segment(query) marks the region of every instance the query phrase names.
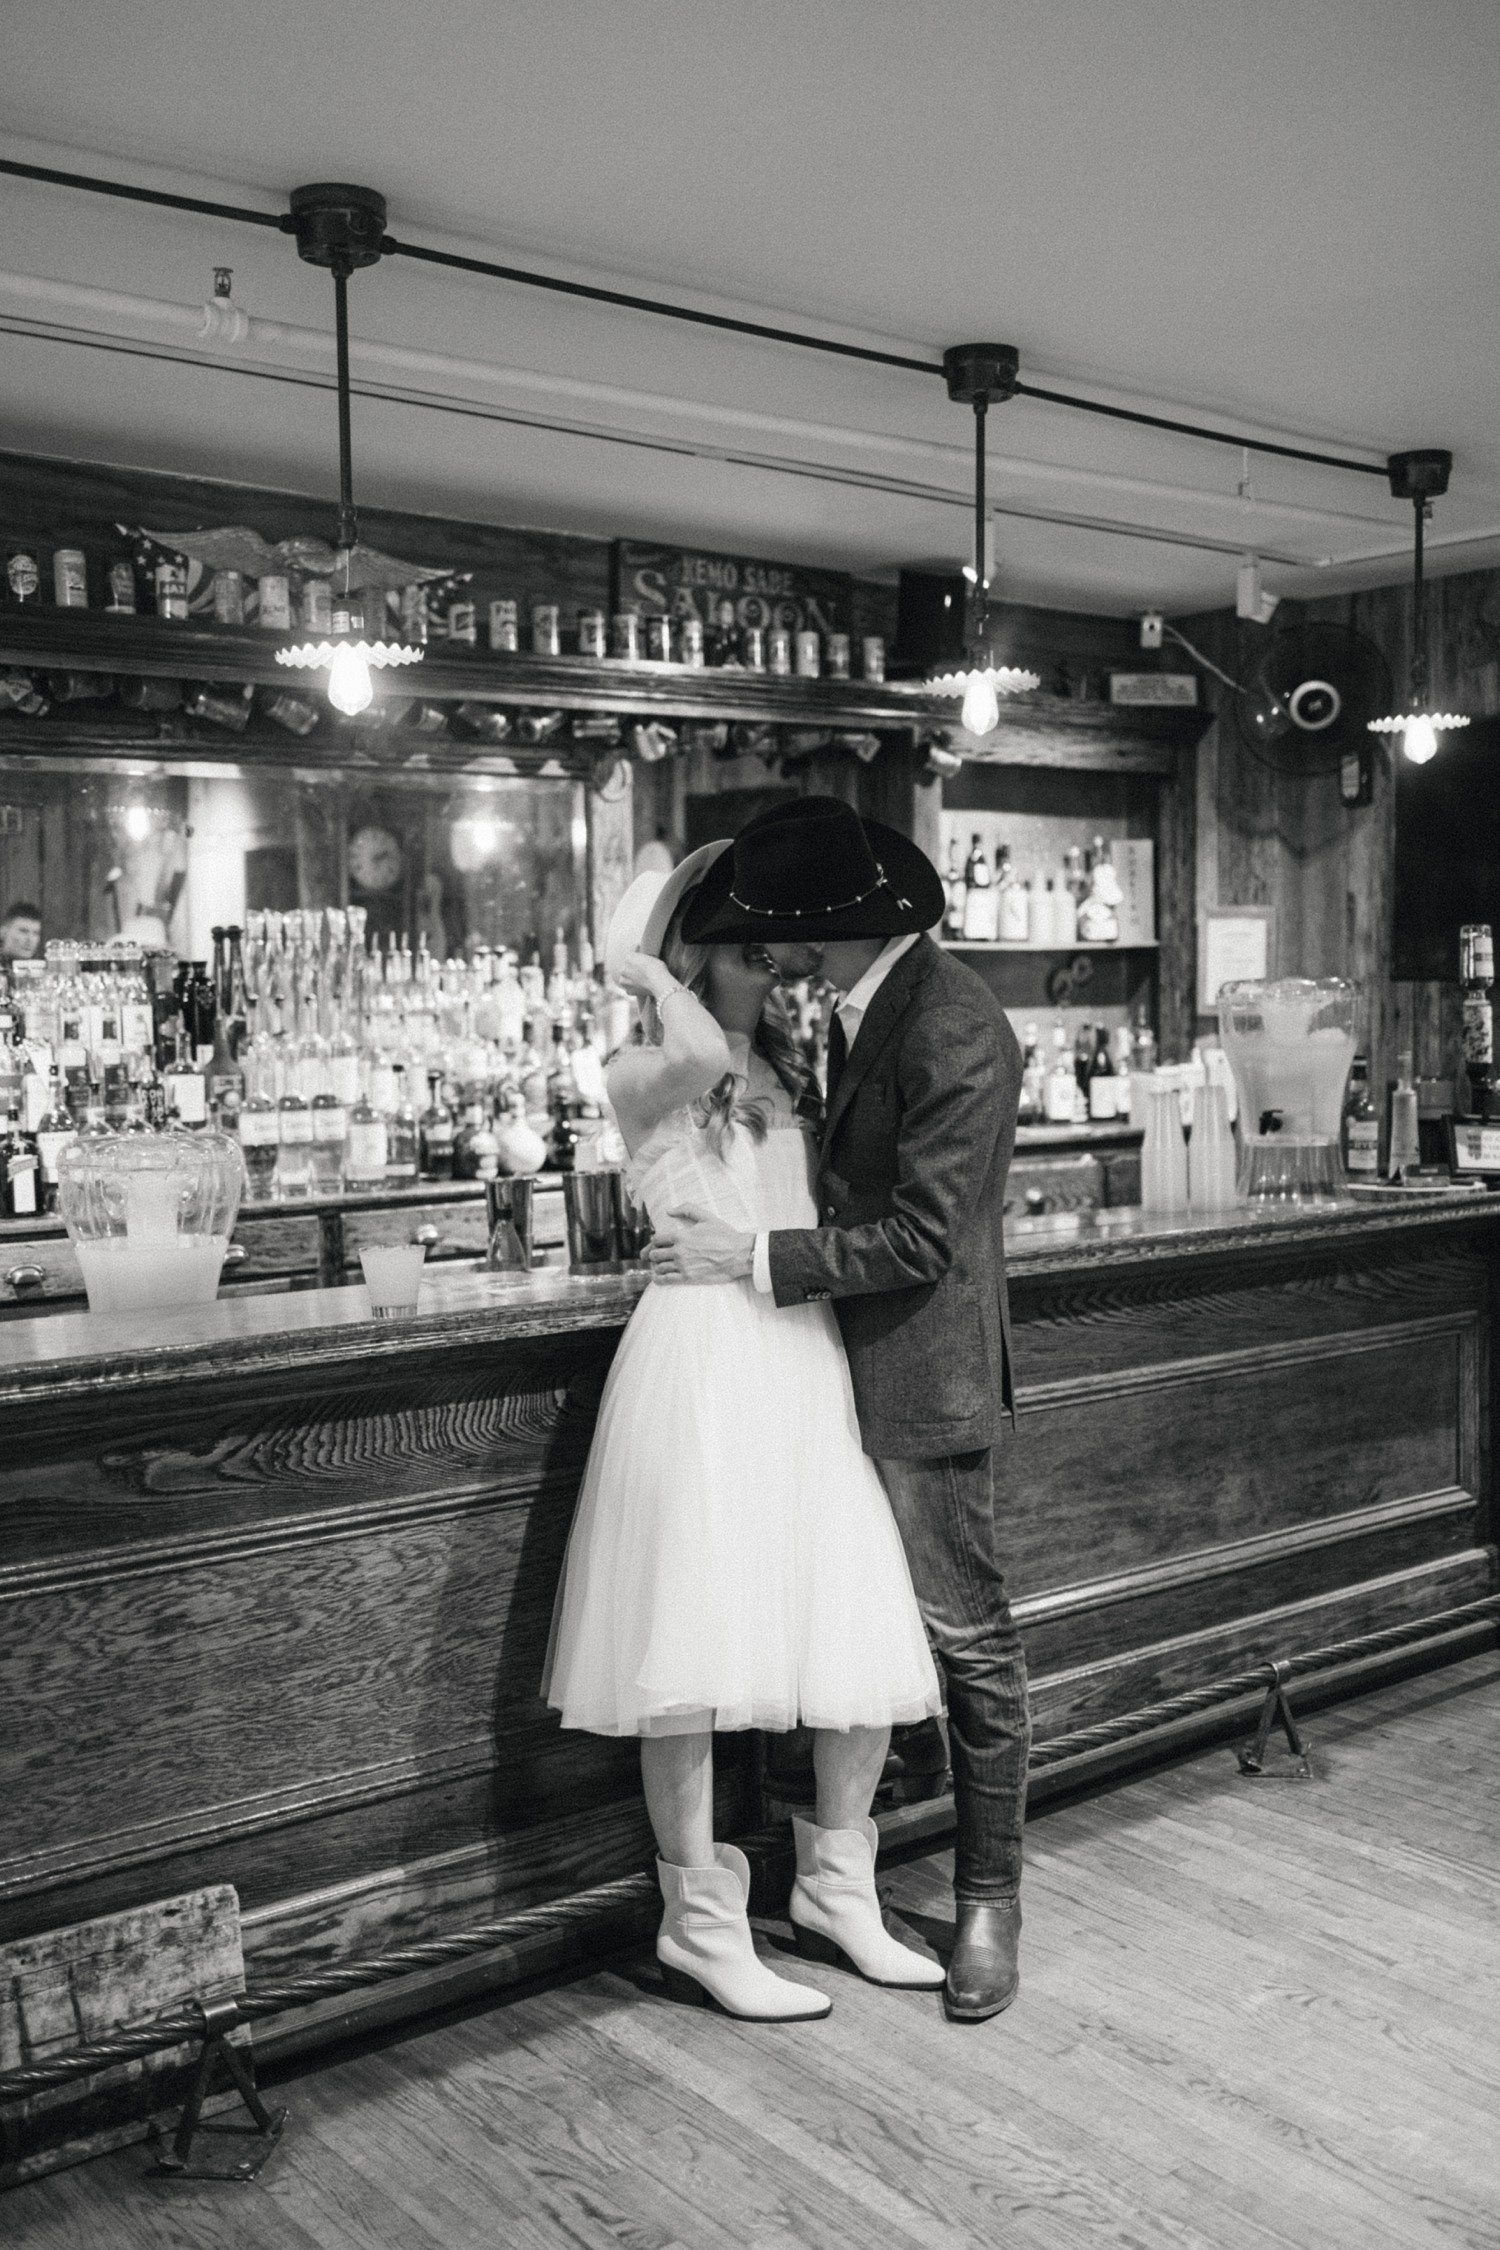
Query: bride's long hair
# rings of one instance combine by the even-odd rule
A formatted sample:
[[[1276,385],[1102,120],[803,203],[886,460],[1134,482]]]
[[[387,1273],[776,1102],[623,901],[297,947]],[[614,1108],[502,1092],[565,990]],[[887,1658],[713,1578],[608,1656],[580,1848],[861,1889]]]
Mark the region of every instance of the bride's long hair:
[[[816,1124],[821,1107],[816,1082],[799,1049],[787,1005],[774,986],[767,997],[750,1044],[768,1062],[801,1117]],[[763,1140],[769,1128],[770,1102],[764,1098],[746,1098],[743,1081],[731,1070],[693,1106],[717,1153],[729,1133],[742,1125],[756,1141]],[[679,900],[661,944],[661,959],[678,980],[706,1007],[710,948],[685,942],[681,933],[683,917],[696,889],[696,885]],[[642,1027],[648,1044],[660,1044],[663,1035],[660,1017],[653,1003],[647,1006]]]

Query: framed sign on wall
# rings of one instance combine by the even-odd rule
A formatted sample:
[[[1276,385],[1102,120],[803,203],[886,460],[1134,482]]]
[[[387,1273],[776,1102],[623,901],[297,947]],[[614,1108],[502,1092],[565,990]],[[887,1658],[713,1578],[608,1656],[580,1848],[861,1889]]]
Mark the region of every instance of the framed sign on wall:
[[[681,618],[695,615],[706,625],[715,619],[720,602],[732,604],[736,626],[831,632],[850,630],[853,581],[848,573],[620,539],[614,547],[615,609]]]
[[[1205,908],[1200,921],[1198,1009],[1203,1016],[1216,1012],[1219,990],[1228,982],[1265,979],[1272,974],[1274,909],[1267,905]]]

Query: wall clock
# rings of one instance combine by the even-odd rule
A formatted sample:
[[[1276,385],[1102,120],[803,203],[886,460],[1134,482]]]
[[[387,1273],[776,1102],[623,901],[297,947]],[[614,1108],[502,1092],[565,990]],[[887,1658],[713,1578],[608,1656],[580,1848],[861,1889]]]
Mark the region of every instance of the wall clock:
[[[402,849],[399,839],[389,831],[379,826],[369,825],[360,828],[350,837],[348,857],[351,878],[362,890],[378,892],[389,890],[399,881],[402,871]]]

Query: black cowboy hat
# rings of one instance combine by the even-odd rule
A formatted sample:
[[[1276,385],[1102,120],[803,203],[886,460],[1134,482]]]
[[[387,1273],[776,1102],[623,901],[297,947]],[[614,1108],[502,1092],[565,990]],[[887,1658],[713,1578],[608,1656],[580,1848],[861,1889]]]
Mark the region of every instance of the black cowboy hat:
[[[811,795],[757,816],[738,833],[733,847],[710,866],[685,912],[682,933],[687,943],[708,944],[755,938],[770,942],[896,936],[927,930],[941,919],[946,904],[943,880],[922,850],[898,830],[862,817],[839,798]]]

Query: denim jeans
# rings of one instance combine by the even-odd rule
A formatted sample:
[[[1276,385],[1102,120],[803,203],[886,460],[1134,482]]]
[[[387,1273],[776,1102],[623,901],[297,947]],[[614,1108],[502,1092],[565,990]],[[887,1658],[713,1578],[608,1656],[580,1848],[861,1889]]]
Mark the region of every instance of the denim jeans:
[[[919,1608],[945,1686],[956,1814],[955,1895],[972,1900],[1010,1900],[1019,1893],[1030,1723],[1024,1651],[1010,1610],[997,1552],[992,1451],[929,1458],[876,1460],[905,1546]]]

